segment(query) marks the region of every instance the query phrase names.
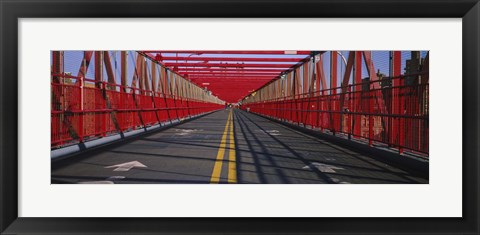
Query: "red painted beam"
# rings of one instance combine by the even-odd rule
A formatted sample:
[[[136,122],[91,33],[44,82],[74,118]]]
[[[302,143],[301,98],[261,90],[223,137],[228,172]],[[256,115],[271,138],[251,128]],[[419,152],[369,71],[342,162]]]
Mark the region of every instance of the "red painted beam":
[[[338,62],[337,55],[338,55],[336,51],[332,51],[331,54],[330,78],[330,88],[334,88],[338,86],[337,83],[337,70],[338,72],[337,63]],[[336,89],[333,89],[329,92],[332,94],[336,94]]]
[[[337,76],[338,69],[337,65],[338,59],[337,55],[338,57],[337,51],[331,51],[330,53],[331,57],[330,66],[330,87],[328,88],[334,88],[338,87]],[[333,131],[335,134],[335,131],[339,130],[339,120],[335,120],[334,117],[334,113],[332,112],[329,114],[330,128],[331,126]],[[328,109],[335,112],[336,111],[338,111],[337,106],[337,102],[339,101],[333,100],[330,102],[328,102],[329,107]],[[330,91],[330,95],[335,95],[337,94],[337,90],[335,89],[331,89]]]
[[[321,55],[320,58],[318,62],[316,64],[317,74],[316,72],[317,79],[316,77],[317,83],[317,90],[324,90],[328,89],[326,81],[325,71],[324,69],[323,58]],[[326,95],[325,91],[323,91],[322,94]]]
[[[180,74],[185,75],[189,75],[189,76],[193,75],[212,76],[237,76],[241,75],[256,76],[256,75],[261,76],[276,76],[280,74],[279,72],[275,73],[260,73],[244,72],[241,71],[237,72],[224,72],[226,73],[218,72],[177,72]]]
[[[305,58],[252,58],[230,57],[197,57],[181,56],[177,57],[173,56],[165,56],[161,58],[161,61],[165,62],[166,61],[228,61],[249,62],[299,62]]]
[[[216,78],[237,77],[268,77],[272,78],[278,76],[278,74],[268,74],[264,75],[246,74],[238,74],[232,73],[234,74],[217,74],[213,75],[209,74],[200,74],[188,76],[189,78],[202,77]],[[186,75],[188,75],[187,73]]]
[[[353,96],[354,102],[353,110],[356,112],[362,112],[361,105],[362,93],[361,95],[362,87],[362,52],[360,51],[356,51],[354,69],[354,83],[358,85],[353,86],[354,90]],[[361,136],[361,116],[359,115],[354,115],[353,120],[353,134],[357,136]]]
[[[80,68],[77,76],[80,77],[85,78],[87,73],[88,68],[93,54],[93,51],[84,51],[84,56],[81,62]],[[80,80],[77,80],[77,84],[79,81]]]
[[[250,79],[251,81],[260,80],[271,80],[276,77],[190,77],[189,76],[190,80],[199,79],[209,79],[213,80],[217,79],[221,79],[222,83],[224,80],[225,82],[229,81],[233,79]]]
[[[305,58],[252,58],[230,57],[190,57],[180,56],[178,57],[170,56],[168,57],[161,57],[161,60],[165,62],[166,61],[229,61],[250,62],[298,62]]]
[[[403,86],[404,79],[393,79],[392,97],[391,108],[390,107],[391,113],[398,115],[404,115],[404,94],[402,94],[403,88],[399,88]],[[390,137],[392,141],[397,142],[400,146],[404,146],[405,135],[404,124],[404,120],[405,119],[401,118],[397,120],[390,120],[391,130]],[[401,76],[402,71],[401,67],[402,61],[402,51],[393,51],[392,56],[391,73],[393,77],[397,77]],[[403,148],[399,146],[399,153],[402,154],[403,152]],[[395,126],[392,122],[395,122]]]
[[[103,52],[101,51],[95,51],[95,71],[94,75],[95,79],[96,82],[102,82],[103,80],[103,57],[102,59]],[[96,84],[97,88],[101,88],[101,84],[100,83],[96,83]]]
[[[253,67],[274,68],[283,68],[287,69],[297,64],[279,64],[281,63],[275,64],[236,64],[230,63],[232,64],[220,63],[163,63],[168,67],[174,67],[172,66],[181,67],[237,67],[241,68],[246,67]]]
[[[281,72],[286,71],[283,69],[274,68],[272,69],[264,69],[260,68],[254,69],[242,68],[244,69],[226,68],[180,68],[176,71],[180,73],[199,72],[204,72],[202,71],[209,72]]]
[[[236,50],[216,51],[185,51],[176,51],[167,50],[163,51],[142,51],[145,53],[177,53],[182,54],[180,53],[199,54],[259,54],[286,55],[310,55],[311,51],[300,51],[288,50],[266,51],[259,50],[245,51]]]
[[[349,120],[349,115],[345,115],[344,111],[345,112],[349,105],[345,105],[345,96],[348,91],[351,73],[352,73],[353,67],[355,63],[355,55],[356,55],[355,51],[350,51],[348,57],[347,63],[342,82],[340,98],[340,111],[343,111],[340,114],[340,125],[342,125],[340,131],[344,131],[345,127],[343,124],[344,118],[346,118],[348,124]],[[350,132],[350,125],[347,125],[346,130],[348,132]]]
[[[111,63],[110,55],[108,51],[104,51],[103,55],[104,59],[104,63],[108,78],[108,82],[112,84],[116,84],[115,74],[114,71],[113,67]],[[115,88],[115,86],[109,86],[108,88],[112,89],[113,91]]]

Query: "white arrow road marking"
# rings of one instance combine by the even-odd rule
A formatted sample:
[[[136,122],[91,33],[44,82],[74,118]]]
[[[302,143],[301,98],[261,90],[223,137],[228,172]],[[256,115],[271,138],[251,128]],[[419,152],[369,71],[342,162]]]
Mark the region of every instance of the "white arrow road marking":
[[[276,130],[268,130],[265,132],[270,133],[277,133],[280,131]]]
[[[273,136],[277,136],[281,135],[279,131],[277,130],[265,130],[267,131],[261,130],[255,130],[255,132],[259,132],[265,134]]]
[[[315,162],[303,167],[303,169],[306,169],[311,168],[309,169],[317,168],[319,171],[327,173],[333,173],[337,172],[334,170],[344,170],[344,168],[334,166],[326,164]]]
[[[181,136],[190,134],[194,132],[201,131],[203,130],[193,129],[177,129],[174,131],[179,132],[181,132],[176,134],[177,135],[181,135]]]
[[[274,136],[276,136],[281,135],[278,130],[267,130],[266,132],[271,135]]]
[[[107,168],[117,168],[113,170],[116,171],[128,171],[133,168],[135,167],[142,168],[147,168],[147,166],[146,166],[141,163],[137,161],[131,161],[133,162],[128,162],[120,164],[104,167]]]

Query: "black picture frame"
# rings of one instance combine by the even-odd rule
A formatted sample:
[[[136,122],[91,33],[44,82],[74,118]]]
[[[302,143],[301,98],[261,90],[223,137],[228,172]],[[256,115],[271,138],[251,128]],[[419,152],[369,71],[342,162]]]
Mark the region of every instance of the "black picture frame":
[[[262,0],[255,1],[247,0],[222,1],[218,0],[146,0],[142,1],[128,0],[111,1],[73,0],[0,0],[1,29],[0,125],[0,201],[0,232],[6,234],[40,233],[44,234],[95,233],[127,234],[134,233],[195,234],[245,234],[301,234],[305,233],[318,234],[369,234],[373,233],[388,234],[480,234],[479,215],[479,137],[479,83],[480,5],[477,0],[417,0],[413,1],[393,0]],[[463,218],[457,218],[30,218],[18,217],[18,165],[17,161],[18,147],[18,86],[17,82],[18,60],[18,18],[74,17],[86,18],[127,17],[308,17],[366,17],[463,18],[463,69],[462,73],[463,141],[462,147],[463,155]]]

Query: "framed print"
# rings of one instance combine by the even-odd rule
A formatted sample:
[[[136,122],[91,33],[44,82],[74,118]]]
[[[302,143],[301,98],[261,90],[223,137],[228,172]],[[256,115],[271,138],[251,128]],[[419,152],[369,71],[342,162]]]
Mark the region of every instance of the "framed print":
[[[192,1],[39,1],[1,1],[2,49],[0,89],[1,216],[0,227],[2,234],[43,233],[162,233],[167,234],[194,233],[248,233],[329,234],[352,233],[419,234],[428,233],[479,234],[478,87],[480,4],[474,0],[456,2],[438,0],[412,1],[268,1],[264,2]]]

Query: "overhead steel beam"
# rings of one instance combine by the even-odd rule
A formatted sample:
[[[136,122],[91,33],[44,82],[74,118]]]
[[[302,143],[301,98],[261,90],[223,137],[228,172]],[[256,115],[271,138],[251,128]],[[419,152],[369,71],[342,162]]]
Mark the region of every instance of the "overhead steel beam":
[[[229,63],[174,63],[168,62],[170,63],[164,63],[165,66],[170,67],[222,67],[237,67],[241,68],[246,67],[253,67],[274,68],[289,68],[295,65],[296,64],[287,64],[283,63],[271,64],[259,64],[253,63],[249,64],[241,63],[236,64],[232,63],[228,64]]]
[[[256,68],[252,69],[246,68],[239,69],[231,68],[178,68],[177,72],[181,73],[200,72],[204,72],[208,73],[213,72],[259,72],[281,72],[285,71],[284,69],[272,68]]]
[[[234,79],[246,79],[250,81],[261,80],[271,80],[276,77],[273,77],[238,77],[194,77],[190,78],[190,80],[203,79],[208,79],[214,81],[216,80],[214,79],[222,80],[226,82],[231,81]]]
[[[187,56],[189,57],[183,56],[176,57],[174,56],[168,56],[164,57],[161,57],[161,61],[165,62],[166,61],[229,61],[250,62],[298,62],[302,60],[304,58],[259,58],[243,57],[245,58],[239,57],[193,57]]]
[[[218,51],[176,51],[164,50],[166,51],[142,51],[145,53],[176,53],[183,54],[181,53],[192,54],[259,54],[264,55],[262,54],[282,55],[310,55],[311,51],[298,51],[292,50],[264,51],[260,50],[244,51],[236,51],[234,50]]]
[[[265,77],[269,78],[273,78],[277,76],[278,76],[278,74],[274,75],[252,75],[248,74],[244,75],[240,74],[230,74],[220,75],[222,74],[215,75],[211,75],[206,74],[202,75],[196,75],[188,76],[190,79],[198,77],[213,78],[228,78],[233,77],[252,78],[265,78]]]
[[[238,71],[240,72],[233,72],[233,71],[231,72],[189,72],[178,72],[179,74],[190,75],[205,75],[209,76],[228,75],[237,75],[235,76],[242,75],[246,75],[253,76],[251,75],[270,76],[275,76],[280,74],[279,72],[273,73],[268,73],[250,72],[244,72]]]

